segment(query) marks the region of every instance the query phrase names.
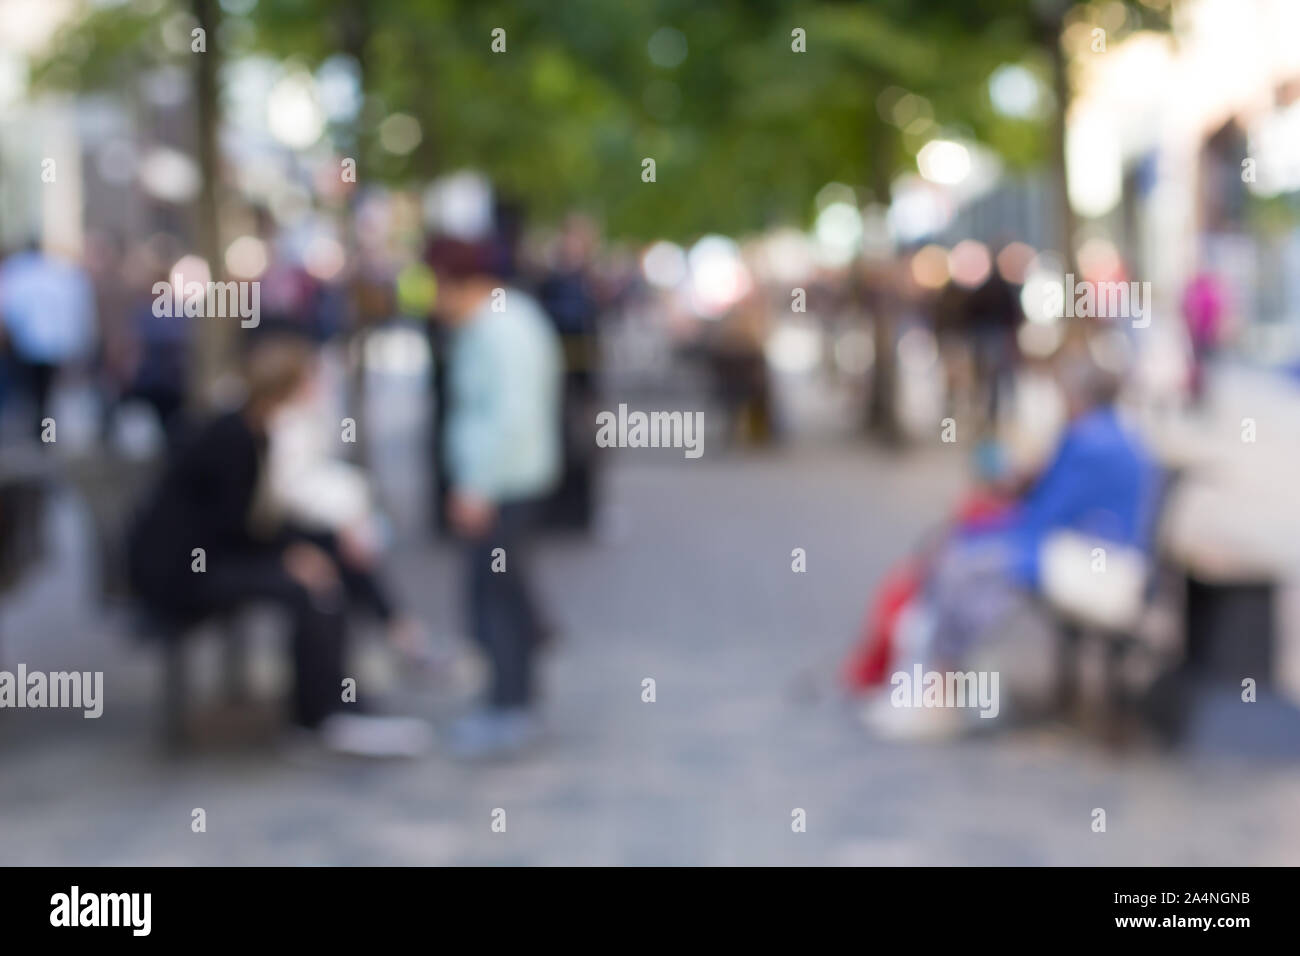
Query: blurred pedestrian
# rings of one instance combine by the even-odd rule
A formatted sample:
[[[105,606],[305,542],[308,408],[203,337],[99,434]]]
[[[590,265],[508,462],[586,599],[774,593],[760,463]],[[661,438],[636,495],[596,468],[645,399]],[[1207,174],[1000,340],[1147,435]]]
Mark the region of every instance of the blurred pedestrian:
[[[1023,317],[1017,288],[1004,278],[998,269],[993,269],[986,280],[969,294],[965,304],[965,323],[973,364],[975,386],[978,391],[987,428],[992,431],[997,427],[1003,396],[1013,387],[1017,355],[1016,334]]]
[[[52,409],[51,398],[58,373],[67,365],[90,358],[95,336],[95,305],[93,288],[85,270],[69,259],[47,255],[33,239],[22,251],[8,258],[0,267],[0,320],[8,345],[16,386],[26,393],[34,409],[34,434],[39,442]]]
[[[159,425],[171,441],[177,436],[177,418],[185,406],[189,370],[193,320],[180,316],[155,314],[155,284],[169,282],[170,278],[165,271],[158,271],[147,285],[139,290],[128,308],[128,328],[130,337],[126,381],[120,397],[121,402],[139,400],[154,411]]]
[[[442,447],[450,480],[447,507],[451,527],[462,541],[468,588],[469,627],[491,663],[490,688],[485,706],[457,722],[450,738],[453,752],[468,757],[510,753],[524,747],[536,737],[534,658],[547,633],[532,591],[528,547],[541,499],[555,487],[561,468],[562,356],[552,324],[535,300],[517,289],[505,287],[495,274],[490,245],[443,238],[430,243],[429,262],[437,277],[436,317],[452,331],[449,360],[448,409]]]
[[[1184,291],[1182,305],[1192,352],[1192,366],[1190,375],[1189,390],[1193,404],[1200,404],[1204,398],[1207,366],[1219,344],[1227,296],[1222,282],[1214,273],[1202,270],[1192,277]]]
[[[772,413],[765,348],[770,324],[767,308],[760,293],[751,292],[735,304],[720,321],[710,328],[707,344],[716,398],[726,420],[724,435],[735,443],[759,446],[767,444],[773,438]]]
[[[591,263],[598,235],[596,225],[584,216],[570,215],[556,240],[549,268],[537,287],[538,299],[558,331],[564,354],[564,390],[562,414],[564,443],[563,466],[559,485],[547,505],[547,517],[558,526],[586,530],[591,526],[595,510],[595,465],[589,425],[597,410],[597,328],[601,305]]]
[[[129,382],[133,335],[129,327],[130,310],[136,289],[131,279],[131,254],[119,233],[91,231],[85,237],[85,264],[95,291],[95,313],[97,324],[96,377],[101,406],[102,422],[106,435],[111,419],[111,412]]]

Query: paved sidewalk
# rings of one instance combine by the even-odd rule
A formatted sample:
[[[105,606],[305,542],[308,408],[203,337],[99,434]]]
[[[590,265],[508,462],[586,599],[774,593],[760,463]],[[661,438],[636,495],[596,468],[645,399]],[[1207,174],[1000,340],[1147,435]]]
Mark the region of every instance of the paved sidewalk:
[[[0,730],[0,864],[683,864],[1296,864],[1300,859],[1300,770],[1238,763],[1182,763],[1150,756],[1113,757],[1079,737],[1042,729],[935,747],[892,745],[868,739],[834,683],[874,583],[898,554],[944,514],[961,480],[960,446],[934,447],[895,457],[858,447],[807,447],[750,455],[612,453],[600,535],[549,542],[538,568],[564,638],[546,666],[548,744],[515,766],[462,767],[438,755],[402,765],[325,760],[265,747],[213,747],[182,761],[166,761],[154,744],[158,660],[91,603],[83,516],[72,496],[63,496],[51,517],[54,557],[0,612],[5,666],[105,671],[108,703],[98,722],[64,711],[2,711]],[[419,401],[380,392],[384,491],[400,516],[399,584],[448,645],[459,642],[458,575],[452,553],[421,538],[422,472]],[[364,686],[386,684],[395,705],[445,724],[460,698],[399,682],[385,653],[364,643],[357,671]],[[276,635],[265,635],[256,657],[271,684],[284,667]],[[807,550],[807,574],[789,571],[793,548]],[[1092,808],[1108,811],[1108,833],[1091,832]],[[207,811],[206,834],[190,832],[191,809]],[[798,807],[807,813],[807,832],[792,832],[789,815]],[[657,682],[654,705],[640,700],[644,678]],[[496,808],[507,810],[507,832],[490,830]]]
[[[162,864],[731,863],[1127,864],[1294,863],[1300,860],[1300,770],[1247,765],[1183,765],[1147,756],[1117,759],[1076,738],[1043,730],[933,748],[871,742],[833,688],[836,669],[854,636],[871,584],[901,548],[941,514],[959,474],[939,449],[891,459],[862,449],[699,460],[618,460],[609,476],[610,511],[600,541],[555,541],[540,567],[565,637],[546,672],[551,739],[546,748],[516,765],[464,768],[436,755],[408,765],[293,760],[266,748],[214,750],[177,763],[163,760],[151,742],[157,660],[95,615],[78,568],[79,517],[68,502],[56,509],[59,573],[37,579],[2,614],[8,659],[37,668],[104,668],[109,705],[98,722],[60,711],[0,713],[0,863]],[[456,633],[456,579],[451,554],[429,544],[404,554],[400,577],[441,635]],[[441,722],[456,702],[407,690],[399,701]],[[1108,809],[1108,833],[1090,832],[1092,808]],[[793,547],[807,549],[808,573],[789,570]],[[207,811],[207,833],[189,830],[194,807]],[[807,833],[791,832],[792,809],[807,811]],[[657,680],[657,702],[640,701],[645,676]],[[508,813],[505,834],[490,829],[495,807]]]

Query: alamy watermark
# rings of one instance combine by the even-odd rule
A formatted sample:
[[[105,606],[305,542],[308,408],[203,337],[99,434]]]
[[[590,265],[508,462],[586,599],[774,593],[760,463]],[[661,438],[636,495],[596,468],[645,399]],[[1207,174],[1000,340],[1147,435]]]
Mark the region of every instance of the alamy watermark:
[[[256,328],[260,323],[260,281],[200,282],[196,281],[185,282],[180,272],[171,275],[171,281],[155,282],[151,290],[154,295],[152,310],[154,317],[178,317],[239,318],[242,328]]]
[[[54,927],[130,927],[134,936],[140,937],[151,935],[151,893],[82,893],[78,885],[73,885],[68,893],[57,893],[51,896],[50,925]]]
[[[1067,273],[1061,286],[1049,285],[1045,292],[1045,308],[1048,313],[1058,318],[1085,318],[1130,319],[1134,328],[1145,328],[1151,324],[1152,282],[1120,281],[1076,281],[1074,273]]]
[[[596,415],[596,445],[602,448],[618,447],[623,448],[683,448],[685,458],[699,458],[703,452],[703,412],[659,411],[628,411],[627,404],[619,404],[617,413],[605,409]]]
[[[894,688],[890,696],[891,705],[898,708],[978,708],[980,718],[995,718],[999,712],[999,673],[995,671],[942,672],[934,671],[923,672],[922,665],[917,662],[911,671],[898,671],[891,676],[890,683]]]
[[[83,717],[87,719],[100,718],[103,710],[103,672],[57,671],[53,672],[29,671],[24,663],[19,663],[16,673],[0,669],[0,708],[63,708],[84,709]]]

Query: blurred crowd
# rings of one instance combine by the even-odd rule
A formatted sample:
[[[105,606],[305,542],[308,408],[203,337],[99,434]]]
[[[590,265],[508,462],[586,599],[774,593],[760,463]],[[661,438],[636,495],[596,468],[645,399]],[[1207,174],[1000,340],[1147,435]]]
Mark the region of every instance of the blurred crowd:
[[[92,234],[79,258],[32,242],[0,261],[0,434],[10,446],[58,447],[59,387],[89,396],[96,455],[150,457],[149,481],[121,499],[122,541],[105,561],[127,568],[127,589],[166,641],[180,641],[196,624],[250,603],[276,604],[291,620],[295,720],[341,751],[409,755],[429,746],[423,723],[375,714],[371,701],[344,691],[350,614],[361,609],[382,623],[394,653],[416,670],[439,668],[419,619],[393,591],[383,558],[391,535],[358,441],[364,430],[365,334],[383,324],[420,322],[432,355],[432,493],[436,525],[464,551],[464,617],[491,674],[481,706],[455,724],[449,746],[464,756],[519,752],[537,738],[535,666],[554,629],[530,574],[531,543],[545,527],[591,530],[601,486],[592,435],[603,400],[608,333],[646,325],[665,342],[671,368],[697,368],[716,433],[728,444],[798,443],[799,423],[781,407],[791,373],[824,379],[850,396],[852,427],[893,444],[921,439],[959,446],[968,456],[972,484],[939,535],[905,556],[879,589],[848,670],[854,689],[877,688],[910,659],[941,670],[961,669],[1005,622],[1030,605],[1121,642],[1135,629],[1158,562],[1158,512],[1170,474],[1138,428],[1133,412],[1164,399],[1193,408],[1205,393],[1208,365],[1221,338],[1226,292],[1213,272],[1197,273],[1179,300],[1183,315],[1172,323],[1186,361],[1170,395],[1141,394],[1142,343],[1128,318],[1069,318],[1044,313],[1041,300],[1055,260],[1020,241],[909,247],[889,256],[811,268],[793,288],[761,247],[742,248],[719,240],[675,274],[662,243],[633,255],[602,243],[595,221],[575,213],[540,242],[524,242],[508,216],[478,237],[431,233],[415,260],[322,273],[280,241],[264,216],[261,235],[226,257],[260,284],[261,315],[239,326],[229,365],[217,383],[198,380],[205,323],[232,318],[182,318],[157,305],[185,275],[209,278],[209,265],[169,235],[134,244]],[[1084,282],[1127,281],[1117,255],[1092,269],[1084,256]],[[899,710],[868,709],[868,725],[896,734]],[[917,419],[914,396],[919,380],[933,381],[930,408]],[[1095,589],[1097,554],[1111,570],[1104,594]],[[144,414],[144,453],[130,434]],[[906,732],[933,732],[913,720]]]
[[[416,668],[435,668],[421,624],[392,592],[381,562],[389,534],[364,460],[353,451],[364,423],[355,383],[364,376],[364,329],[396,317],[400,282],[361,274],[349,283],[320,281],[302,262],[273,256],[256,270],[262,313],[243,323],[224,379],[205,391],[198,377],[205,322],[233,322],[228,316],[187,317],[159,307],[187,277],[209,278],[207,264],[162,235],[134,246],[92,237],[82,261],[34,242],[0,261],[1,427],[6,448],[44,449],[57,463],[65,396],[80,392],[98,433],[78,451],[100,461],[135,456],[155,462],[145,487],[123,488],[96,531],[121,541],[102,543],[106,565],[127,567],[126,589],[164,642],[180,642],[198,624],[250,604],[274,604],[291,619],[295,722],[337,749],[378,755],[416,753],[428,744],[423,723],[371,714],[371,702],[343,689],[350,610],[366,611],[383,623],[395,651]],[[581,423],[594,415],[597,319],[607,293],[588,269],[595,240],[590,222],[575,216],[555,237],[545,262],[521,289],[515,248],[499,236],[472,240],[434,236],[417,265],[437,292],[418,301],[436,357],[434,453],[438,518],[465,549],[465,618],[491,669],[484,706],[456,725],[451,745],[466,756],[521,749],[535,733],[530,712],[535,652],[549,640],[550,628],[528,581],[528,545],[534,528],[547,521],[584,529],[593,513],[593,464],[580,439]],[[6,474],[6,516],[25,480],[50,485],[56,471]],[[143,414],[145,438],[132,438],[120,419],[138,422]],[[110,482],[110,469],[91,467],[90,484]]]

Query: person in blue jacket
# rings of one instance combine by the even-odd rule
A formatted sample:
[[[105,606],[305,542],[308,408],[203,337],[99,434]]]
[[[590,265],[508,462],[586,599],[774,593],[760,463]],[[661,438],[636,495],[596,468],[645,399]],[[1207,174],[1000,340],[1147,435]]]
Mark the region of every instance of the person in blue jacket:
[[[938,559],[925,593],[934,614],[930,659],[954,664],[965,657],[977,640],[1006,617],[1023,598],[1040,590],[1040,555],[1044,541],[1055,531],[1072,530],[1097,540],[1149,551],[1159,472],[1140,439],[1123,424],[1114,405],[1120,387],[1119,376],[1093,363],[1086,353],[1065,358],[1058,366],[1058,381],[1066,400],[1068,423],[1052,459],[1021,501],[998,518],[964,528],[954,535]]]

